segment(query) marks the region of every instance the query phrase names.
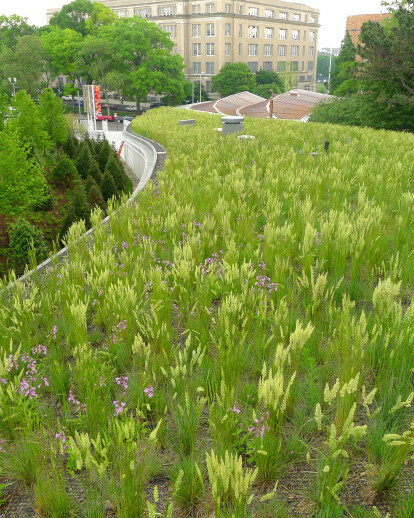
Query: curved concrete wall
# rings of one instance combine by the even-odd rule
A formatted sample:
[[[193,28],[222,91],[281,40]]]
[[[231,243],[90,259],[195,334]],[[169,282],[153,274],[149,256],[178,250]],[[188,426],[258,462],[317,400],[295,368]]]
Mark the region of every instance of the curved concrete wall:
[[[157,164],[158,154],[165,154],[165,151],[157,152],[153,144],[148,140],[135,134],[132,129],[130,124],[124,128],[122,134],[122,138],[124,142],[122,156],[139,180],[139,183],[126,203],[132,203],[139,192],[143,189],[150,178]],[[6,290],[10,291],[17,282],[23,282],[30,281],[33,275],[45,272],[54,260],[65,261],[68,255],[68,250],[66,247],[61,250],[18,279],[17,281],[8,285]],[[93,240],[93,228],[90,228],[80,239],[84,238]],[[110,217],[108,216],[101,221],[100,225],[104,224],[108,226],[108,232],[110,227]]]

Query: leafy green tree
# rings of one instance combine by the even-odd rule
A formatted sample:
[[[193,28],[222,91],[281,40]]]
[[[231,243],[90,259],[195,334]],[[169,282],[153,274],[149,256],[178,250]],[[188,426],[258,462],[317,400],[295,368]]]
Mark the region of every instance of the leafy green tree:
[[[9,124],[13,126],[17,132],[22,142],[37,149],[42,152],[50,146],[49,134],[45,130],[41,119],[39,116],[39,110],[30,95],[29,95],[24,91],[18,91],[13,102],[13,107],[17,110],[18,116],[10,121]]]
[[[50,31],[43,33],[41,37],[44,50],[47,56],[47,67],[51,74],[55,76],[61,74],[67,77],[69,82],[75,84],[76,79],[80,85],[81,67],[79,63],[79,51],[82,44],[83,38],[81,34],[69,28],[63,29],[56,27],[52,27]],[[73,111],[75,110],[74,97],[73,95]]]
[[[112,176],[109,172],[110,171],[106,171],[104,175],[100,186],[103,198],[106,203],[112,196],[116,196],[117,190],[114,180]]]
[[[256,78],[256,81],[257,85],[261,85],[278,84],[280,89],[284,88],[283,87],[283,82],[279,75],[274,71],[272,70],[260,70],[255,74]]]
[[[220,92],[221,96],[224,97],[244,91],[252,91],[256,84],[255,76],[249,69],[245,63],[230,63],[221,68],[220,72],[217,75],[213,76],[212,82],[214,90]]]
[[[344,83],[347,83],[337,95],[343,95],[351,89],[350,93],[356,92],[358,88],[356,84],[356,50],[349,31],[347,31],[344,39],[341,44],[341,50],[336,59],[336,64],[335,68],[331,74],[330,93],[336,94],[337,89]]]
[[[76,160],[76,168],[79,174],[82,178],[86,179],[91,167],[92,161],[92,157],[89,146],[87,142],[83,141],[79,150]]]
[[[51,26],[56,26],[62,29],[69,29],[77,32],[83,36],[87,34],[86,22],[88,17],[92,15],[93,11],[93,3],[87,0],[74,0],[68,4],[64,5],[60,11],[52,16],[49,22]]]
[[[0,162],[1,166],[0,185],[0,213],[7,214],[18,214],[24,212],[35,206],[40,204],[45,198],[46,186],[46,181],[42,167],[36,159],[31,156],[31,149],[27,144],[22,145],[18,133],[10,127],[5,129],[2,133],[0,140]]]
[[[45,65],[45,55],[40,37],[35,35],[25,35],[17,39],[16,45],[12,48],[3,47],[0,53],[0,73],[3,83],[10,92],[12,91],[12,86],[8,80],[10,78],[17,78],[16,85],[20,90],[25,90],[33,96],[37,94],[39,81],[42,77]]]
[[[278,83],[274,83],[272,84],[264,84],[258,85],[253,89],[252,93],[265,98],[267,99],[270,98],[272,89],[274,94],[279,94],[283,92],[283,88],[280,88],[280,84]]]
[[[48,248],[44,241],[43,235],[40,229],[30,224],[25,218],[18,218],[16,222],[11,226],[8,232],[9,236],[8,266],[15,270],[16,274],[21,275],[24,271],[26,265],[30,262],[32,253],[37,264],[41,263],[48,255]]]
[[[96,36],[98,32],[99,27],[113,24],[117,17],[115,13],[110,9],[99,2],[93,2],[92,9],[92,13],[88,17],[85,22],[86,29],[89,35]]]
[[[378,85],[386,98],[391,99],[395,96],[403,96],[408,103],[412,103],[414,98],[414,0],[405,0],[401,2],[393,2],[389,7],[391,16],[387,23],[381,24],[373,22],[367,22],[362,27],[360,36],[361,44],[358,48],[358,52],[364,60],[363,71],[363,78]]]
[[[154,23],[134,16],[117,20],[114,24],[100,27],[98,33],[99,37],[109,42],[116,66],[116,70],[120,76],[123,94],[136,97],[137,111],[140,112],[140,101],[146,97],[151,89],[156,93],[179,93],[182,97],[185,78],[182,70],[184,66],[182,56],[171,54],[173,43],[168,34],[163,31]]]
[[[47,133],[51,142],[55,145],[58,151],[60,146],[67,140],[69,129],[67,122],[64,116],[64,109],[62,101],[56,96],[51,88],[47,88],[42,91],[42,93],[39,99],[39,113],[43,124],[43,128]]]
[[[27,18],[13,14],[9,17],[0,14],[0,47],[12,49],[16,46],[19,38],[26,35],[34,34],[36,30],[35,26],[28,25]]]

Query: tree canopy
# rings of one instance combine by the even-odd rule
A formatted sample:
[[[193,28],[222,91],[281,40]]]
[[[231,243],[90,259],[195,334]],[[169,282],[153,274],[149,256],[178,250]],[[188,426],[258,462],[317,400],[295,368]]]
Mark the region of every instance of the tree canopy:
[[[244,91],[252,91],[256,84],[256,79],[254,74],[249,69],[245,63],[231,63],[224,66],[217,75],[214,76],[212,80],[214,90],[218,91],[224,97]]]

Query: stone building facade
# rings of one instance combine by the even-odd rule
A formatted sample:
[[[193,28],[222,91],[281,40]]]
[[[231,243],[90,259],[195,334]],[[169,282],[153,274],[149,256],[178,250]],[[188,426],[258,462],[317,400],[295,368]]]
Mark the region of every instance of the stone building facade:
[[[181,55],[184,59],[185,67],[184,71],[189,81],[201,81],[207,92],[212,92],[212,79],[226,63],[245,62],[253,73],[261,69],[279,72],[293,70],[297,80],[297,87],[306,90],[316,90],[316,71],[319,22],[319,10],[297,3],[269,0],[194,0],[182,1],[160,0],[101,0],[102,3],[113,11],[121,18],[136,15],[154,22],[163,30],[170,33],[174,45],[173,52]],[[48,10],[48,20],[53,15],[56,10]]]

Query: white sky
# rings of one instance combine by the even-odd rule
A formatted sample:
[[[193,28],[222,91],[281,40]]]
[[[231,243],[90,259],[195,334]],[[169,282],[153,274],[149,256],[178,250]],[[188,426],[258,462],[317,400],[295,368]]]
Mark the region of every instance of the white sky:
[[[308,0],[304,2],[300,2],[320,10],[320,27],[318,47],[339,47],[345,33],[346,21],[347,16],[358,14],[371,14],[375,13],[386,12],[385,8],[381,6],[381,0]],[[46,14],[47,9],[60,7],[70,2],[67,0],[0,0],[0,14],[4,14],[9,17],[12,14],[17,14],[28,18],[30,24],[34,24],[39,26],[46,24]]]

